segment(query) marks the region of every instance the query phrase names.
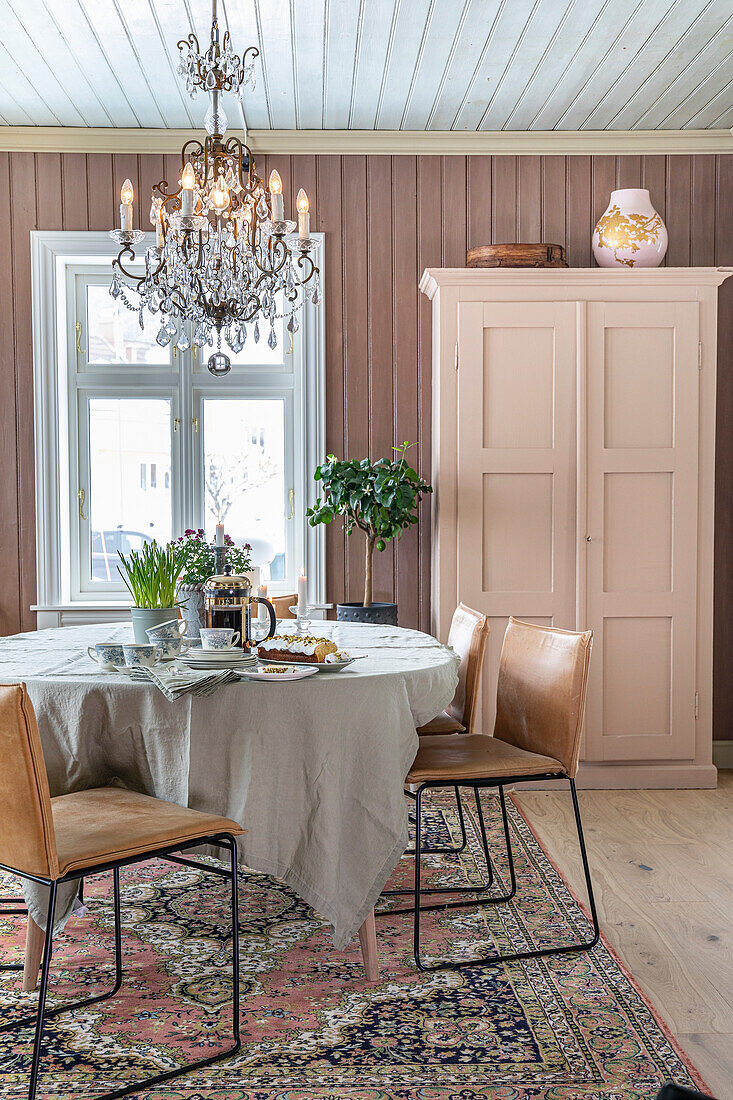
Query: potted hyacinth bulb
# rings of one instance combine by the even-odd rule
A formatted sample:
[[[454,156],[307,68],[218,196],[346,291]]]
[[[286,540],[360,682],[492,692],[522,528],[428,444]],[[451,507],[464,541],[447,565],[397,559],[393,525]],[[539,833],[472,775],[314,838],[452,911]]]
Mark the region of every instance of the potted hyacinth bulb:
[[[326,462],[316,468],[314,477],[323,487],[324,493],[307,512],[310,525],[329,524],[338,516],[342,517],[345,534],[350,535],[356,527],[365,534],[365,579],[363,601],[337,604],[338,620],[397,625],[397,604],[389,602],[374,602],[373,597],[373,561],[375,551],[382,552],[390,540],[401,537],[403,531],[418,523],[417,510],[423,496],[433,492],[432,487],[406,462],[406,453],[413,444],[405,442],[394,448],[395,458],[372,461],[366,459],[346,461],[329,454]]]
[[[182,560],[182,551],[171,546],[161,547],[154,541],[143,544],[141,551],[131,551],[128,557],[118,551],[120,561],[119,572],[133,600],[131,612],[135,641],[139,643],[149,642],[146,630],[178,617],[178,602],[176,596],[176,588]]]

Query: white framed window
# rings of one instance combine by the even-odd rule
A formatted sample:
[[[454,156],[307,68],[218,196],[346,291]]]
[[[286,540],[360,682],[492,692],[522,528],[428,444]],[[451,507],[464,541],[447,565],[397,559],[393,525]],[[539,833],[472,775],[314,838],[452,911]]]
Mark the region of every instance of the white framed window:
[[[197,349],[162,348],[155,339],[160,325],[150,316],[142,330],[136,313],[108,295],[114,246],[105,233],[33,232],[32,237],[38,600],[36,609],[46,614],[81,612],[89,622],[93,612],[128,606],[128,596],[117,570],[118,551],[127,552],[154,538],[163,544],[189,528],[204,528],[211,538],[218,521],[238,544],[250,542],[254,561],[272,593],[295,591],[297,573],[306,566],[312,600],[324,600],[324,544],[322,528],[309,528],[304,512],[317,494],[311,473],[324,455],[323,308],[304,304],[299,331],[291,338],[281,320],[276,348],[250,339],[238,355],[231,355],[232,371],[223,378],[212,377]]]

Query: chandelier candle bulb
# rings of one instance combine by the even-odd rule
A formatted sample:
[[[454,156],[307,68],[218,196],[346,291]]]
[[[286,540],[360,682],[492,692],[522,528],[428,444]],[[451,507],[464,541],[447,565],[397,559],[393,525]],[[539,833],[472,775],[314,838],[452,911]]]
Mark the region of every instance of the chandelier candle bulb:
[[[271,197],[271,219],[273,223],[284,221],[284,201],[282,191],[282,183],[281,178],[277,170],[273,170],[270,175],[269,182],[269,190]]]
[[[156,235],[156,247],[161,250],[164,246],[164,235],[161,209],[159,207],[157,214],[155,223]]]
[[[119,210],[120,214],[120,229],[124,232],[131,232],[133,228],[133,203],[134,193],[132,184],[128,177],[124,182],[121,189],[121,202]]]
[[[181,195],[181,215],[189,217],[193,216],[194,208],[194,193],[195,175],[193,167],[190,162],[187,162],[184,168],[181,179],[182,190]]]
[[[298,192],[296,203],[298,214],[298,232],[300,241],[309,239],[310,233],[309,201],[306,193],[302,187]]]

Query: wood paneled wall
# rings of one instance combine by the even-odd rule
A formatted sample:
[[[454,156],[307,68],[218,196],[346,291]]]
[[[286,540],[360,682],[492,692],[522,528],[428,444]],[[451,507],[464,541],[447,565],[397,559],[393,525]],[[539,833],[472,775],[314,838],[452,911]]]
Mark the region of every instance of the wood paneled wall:
[[[429,305],[416,288],[425,266],[463,266],[467,247],[481,243],[544,240],[567,244],[570,266],[591,266],[590,232],[614,187],[646,186],[669,231],[669,265],[733,264],[733,156],[402,156],[302,156],[262,158],[257,165],[263,178],[277,164],[289,203],[302,185],[311,197],[312,228],[325,232],[325,287],[328,451],[351,456],[389,454],[394,441],[417,441],[414,459],[424,477],[430,473],[431,345]],[[136,190],[136,219],[147,219],[151,183],[177,177],[177,158],[166,156],[0,153],[0,608],[0,633],[34,628],[35,560],[31,318],[30,303],[29,230],[34,229],[105,230],[115,224],[120,184],[129,175]],[[733,279],[721,291],[717,468],[715,725],[717,737],[733,737],[733,678],[727,657],[733,650],[733,498]],[[420,525],[376,558],[375,599],[398,599],[401,623],[429,629],[429,504],[423,507]],[[358,535],[347,541],[335,527],[328,532],[328,599],[360,599],[364,572],[362,542]]]

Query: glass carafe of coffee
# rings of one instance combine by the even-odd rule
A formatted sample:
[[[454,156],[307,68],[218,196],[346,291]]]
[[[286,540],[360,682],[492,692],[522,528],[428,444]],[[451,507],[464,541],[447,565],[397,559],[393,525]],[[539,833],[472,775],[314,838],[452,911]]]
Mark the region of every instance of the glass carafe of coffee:
[[[231,573],[231,566],[225,564],[223,573],[209,578],[205,584],[203,592],[207,627],[216,628],[227,628],[240,633],[241,638],[240,645],[246,650],[253,648],[266,639],[274,635],[276,628],[276,615],[272,604],[266,598],[252,595],[248,577]],[[265,606],[269,615],[269,626],[265,633],[258,637],[254,633],[259,605]]]

